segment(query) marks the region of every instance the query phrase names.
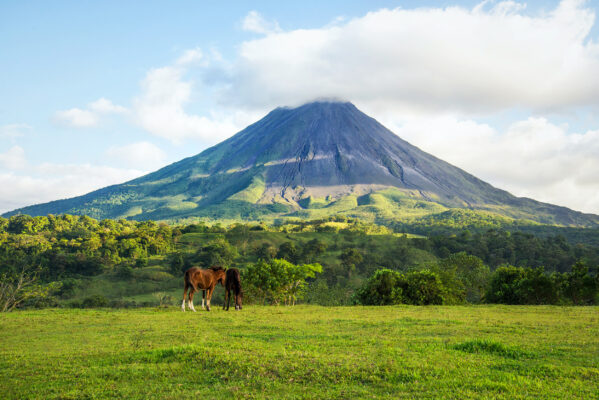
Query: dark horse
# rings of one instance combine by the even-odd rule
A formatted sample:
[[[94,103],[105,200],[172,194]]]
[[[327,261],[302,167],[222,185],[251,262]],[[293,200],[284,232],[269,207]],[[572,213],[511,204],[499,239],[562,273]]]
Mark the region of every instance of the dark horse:
[[[225,302],[223,305],[223,311],[225,308],[228,312],[230,301],[230,292],[233,291],[235,304],[235,310],[242,310],[242,302],[243,292],[241,287],[240,276],[239,270],[235,268],[231,268],[226,270],[225,287]]]
[[[223,284],[225,277],[225,270],[221,267],[211,267],[207,269],[202,269],[198,267],[193,267],[185,271],[183,300],[181,308],[185,312],[185,300],[187,291],[189,290],[188,304],[190,309],[195,312],[196,311],[193,304],[193,296],[196,291],[203,290],[202,303],[202,308],[204,308],[204,296],[206,299],[206,307],[207,311],[210,311],[210,303],[213,291],[217,283]]]

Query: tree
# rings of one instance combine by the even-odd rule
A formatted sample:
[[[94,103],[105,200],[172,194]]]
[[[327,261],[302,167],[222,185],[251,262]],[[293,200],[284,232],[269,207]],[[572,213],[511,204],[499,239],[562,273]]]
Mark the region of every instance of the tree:
[[[60,284],[56,282],[45,285],[38,283],[38,273],[29,267],[23,267],[18,272],[8,273],[4,273],[0,275],[0,312],[7,312],[11,311],[29,299],[36,298],[40,299],[49,297],[52,292],[60,288]]]
[[[536,268],[528,268],[524,269],[524,273],[522,278],[517,284],[516,292],[518,298],[519,304],[556,304],[558,300],[558,293],[555,282],[550,277],[545,274],[543,266]]]
[[[255,249],[254,253],[258,259],[267,260],[267,261],[272,259],[276,257],[277,251],[277,249],[272,245],[266,242],[264,243],[263,243]]]
[[[403,293],[407,303],[414,305],[429,305],[444,304],[445,301],[444,296],[445,289],[439,276],[435,273],[429,270],[424,270],[420,271],[416,271],[406,274],[405,283],[403,289]]]
[[[486,302],[491,303],[516,304],[520,304],[520,299],[517,290],[517,283],[524,278],[524,269],[509,265],[505,265],[496,269],[491,276],[489,287],[485,295]]]
[[[220,238],[207,243],[199,249],[195,256],[195,260],[204,267],[217,266],[228,267],[238,255],[237,250],[224,239]]]
[[[183,254],[179,252],[176,252],[169,255],[169,267],[170,271],[174,276],[178,276],[182,274],[185,270],[185,263],[184,259]]]
[[[592,304],[596,302],[599,288],[597,281],[589,273],[588,267],[582,262],[578,262],[572,267],[572,271],[566,275],[564,291],[564,295],[575,304]]]
[[[294,243],[289,241],[280,245],[276,256],[277,258],[286,260],[292,263],[297,262],[298,260],[299,253]]]
[[[308,262],[312,262],[326,251],[327,247],[326,243],[322,241],[315,238],[309,241],[303,245],[302,250],[302,257],[303,261]]]
[[[244,280],[252,287],[263,302],[269,301],[275,304],[283,303],[288,304],[293,304],[303,296],[307,278],[314,278],[316,274],[322,272],[322,266],[319,264],[309,264],[295,265],[286,260],[280,259],[274,259],[269,261],[261,260],[259,262],[248,267],[244,274]]]
[[[485,295],[486,301],[492,303],[515,304],[554,304],[558,302],[558,287],[556,279],[546,275],[542,267],[534,268],[527,268],[508,266],[499,267],[491,276],[489,288]]]
[[[402,285],[403,287],[406,279],[401,273],[388,269],[378,269],[356,292],[353,299],[355,304],[368,305],[390,305],[399,304],[404,302]]]
[[[353,273],[356,269],[357,265],[358,265],[363,261],[363,257],[359,250],[355,248],[348,248],[341,254],[340,259],[342,264],[346,269],[348,277],[349,279]]]
[[[489,282],[490,275],[490,271],[480,258],[470,255],[465,252],[459,252],[448,257],[440,261],[434,269],[440,276],[446,289],[454,291],[452,295],[459,302],[465,300],[472,303],[477,303],[481,302]]]

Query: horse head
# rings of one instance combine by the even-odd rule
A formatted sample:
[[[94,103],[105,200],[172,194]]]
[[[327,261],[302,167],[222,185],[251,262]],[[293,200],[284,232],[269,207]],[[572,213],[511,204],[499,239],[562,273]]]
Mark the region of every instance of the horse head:
[[[213,273],[213,275],[217,282],[224,286],[224,284],[226,273],[226,269],[220,266],[213,266],[209,268]]]

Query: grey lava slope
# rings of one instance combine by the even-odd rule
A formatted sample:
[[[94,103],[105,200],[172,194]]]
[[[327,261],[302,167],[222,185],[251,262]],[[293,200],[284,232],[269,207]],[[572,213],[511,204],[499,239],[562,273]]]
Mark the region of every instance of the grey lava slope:
[[[340,213],[358,216],[376,214],[375,218],[402,219],[403,205],[424,209],[421,215],[457,208],[488,211],[511,218],[525,219],[542,223],[575,226],[598,226],[599,216],[581,213],[565,208],[513,196],[423,151],[403,140],[350,103],[334,102],[312,102],[296,108],[277,108],[260,120],[228,139],[198,154],[131,181],[101,189],[82,196],[27,207],[4,214],[8,216],[18,213],[37,215],[68,213],[89,215],[96,218],[173,219],[200,216],[215,218],[257,219],[288,215],[306,217]]]

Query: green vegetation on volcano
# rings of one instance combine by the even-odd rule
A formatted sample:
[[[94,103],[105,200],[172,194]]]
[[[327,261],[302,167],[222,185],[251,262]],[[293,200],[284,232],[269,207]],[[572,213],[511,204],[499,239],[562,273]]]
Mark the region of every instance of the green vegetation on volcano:
[[[213,220],[260,221],[270,222],[290,218],[311,219],[342,215],[389,226],[396,224],[429,224],[431,219],[442,224],[449,222],[457,226],[454,215],[462,210],[468,211],[459,218],[469,220],[466,226],[554,225],[568,227],[599,227],[599,216],[577,212],[566,208],[514,196],[485,182],[458,168],[422,151],[399,137],[349,103],[329,102],[314,102],[295,108],[278,108],[230,138],[198,154],[131,181],[97,190],[82,196],[23,208],[9,212],[5,216],[24,214],[33,216],[67,214],[85,215],[99,219],[105,218],[180,222],[201,218]]]

